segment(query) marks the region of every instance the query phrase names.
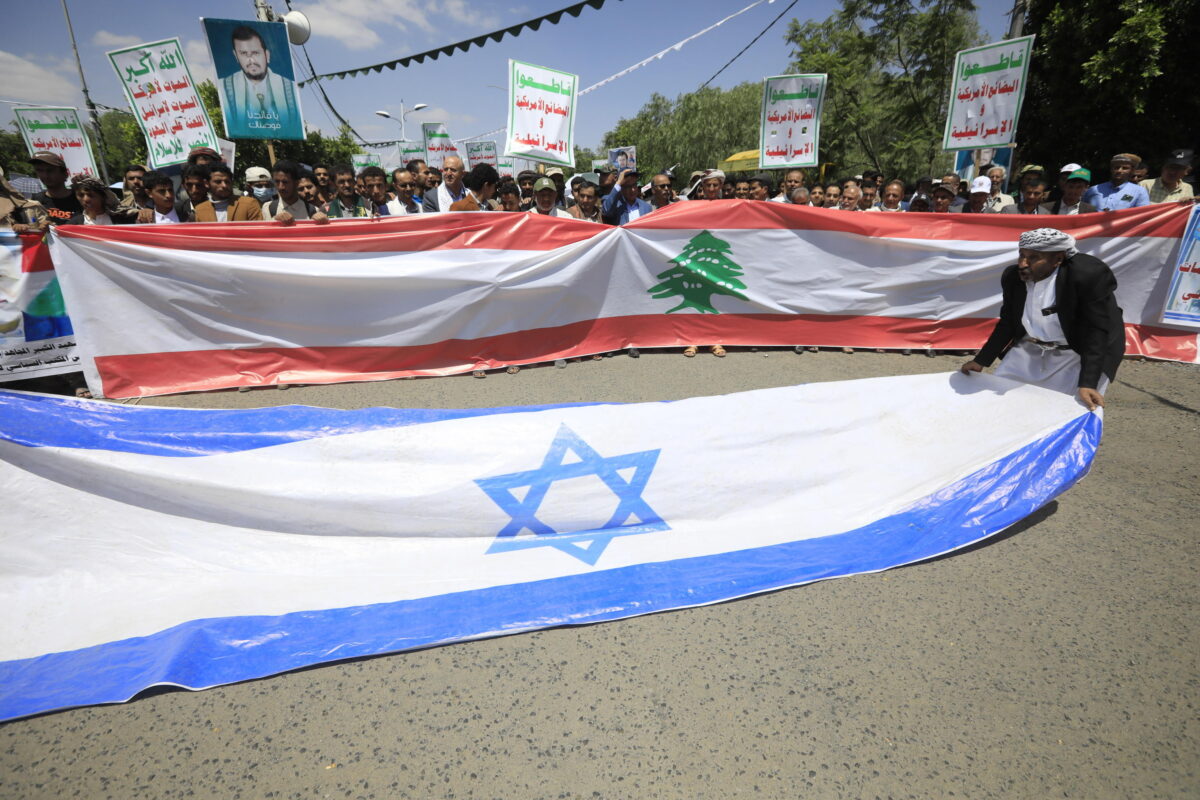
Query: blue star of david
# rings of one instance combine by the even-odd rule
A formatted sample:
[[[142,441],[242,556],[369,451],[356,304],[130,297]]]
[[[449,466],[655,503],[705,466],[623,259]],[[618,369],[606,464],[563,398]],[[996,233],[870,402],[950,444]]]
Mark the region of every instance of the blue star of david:
[[[477,484],[512,520],[499,531],[487,552],[492,553],[547,546],[555,548],[593,566],[615,537],[669,530],[668,526],[641,497],[660,452],[656,449],[603,458],[564,423],[559,429],[540,468],[475,480]],[[596,475],[618,498],[618,506],[606,523],[597,529],[559,532],[537,518],[537,512],[553,481]],[[523,500],[518,498],[512,489],[529,486]],[[569,450],[581,460],[575,462],[563,463]],[[627,480],[618,471],[631,468],[634,474]],[[517,537],[525,528],[535,536]],[[637,517],[638,523],[626,524],[631,517]]]

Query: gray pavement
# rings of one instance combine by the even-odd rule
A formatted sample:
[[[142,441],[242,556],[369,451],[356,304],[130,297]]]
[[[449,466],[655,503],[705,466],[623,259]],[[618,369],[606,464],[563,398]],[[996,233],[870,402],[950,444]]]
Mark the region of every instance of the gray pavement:
[[[1190,365],[1126,362],[1110,392],[1104,442],[1090,477],[1016,529],[958,554],[886,573],[834,580],[734,602],[585,627],[564,628],[327,666],[203,692],[159,691],[122,705],[68,711],[0,726],[0,797],[9,798],[728,798],[1200,798],[1200,716],[1200,600],[1196,485],[1200,476],[1200,370]],[[636,401],[721,393],[804,382],[953,369],[963,358],[769,350],[684,359],[676,352],[523,369],[519,374],[274,389],[149,399],[147,405],[243,407],[297,403],[343,407],[374,405],[455,407],[593,400]]]

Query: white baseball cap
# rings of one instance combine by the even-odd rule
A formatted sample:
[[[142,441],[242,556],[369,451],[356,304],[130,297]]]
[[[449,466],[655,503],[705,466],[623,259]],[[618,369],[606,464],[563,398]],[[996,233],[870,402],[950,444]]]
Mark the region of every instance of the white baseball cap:
[[[251,167],[246,170],[245,176],[245,180],[247,183],[264,180],[271,180],[271,174],[265,168],[259,167]]]
[[[1073,172],[1079,170],[1083,168],[1080,164],[1074,163],[1069,163],[1060,168],[1060,173],[1064,173]]]
[[[972,194],[977,193],[990,193],[992,188],[992,183],[990,178],[986,176],[979,176],[974,179],[971,184],[970,191]]]

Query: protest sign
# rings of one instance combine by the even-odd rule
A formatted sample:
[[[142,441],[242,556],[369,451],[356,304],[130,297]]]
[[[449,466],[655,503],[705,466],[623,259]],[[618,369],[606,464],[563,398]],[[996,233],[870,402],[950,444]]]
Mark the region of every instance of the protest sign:
[[[483,163],[489,164],[493,166],[497,166],[498,160],[496,143],[491,141],[484,141],[480,142],[470,142],[466,143],[466,151],[472,165]]]
[[[444,123],[436,122],[422,123],[425,154],[425,159],[427,166],[441,169],[445,158],[451,156],[464,157],[451,139]]]
[[[0,382],[80,371],[80,357],[76,355],[74,330],[66,311],[47,243],[37,234],[19,236],[11,231],[0,231]]]
[[[30,107],[12,109],[24,140],[31,155],[37,152],[52,152],[62,157],[70,175],[82,174],[95,177],[98,173],[86,129],[79,119],[76,108],[71,107]]]
[[[231,169],[235,169],[236,143],[225,139],[218,138],[218,150],[221,155],[222,162]]]
[[[1200,205],[1194,205],[1182,238],[1178,256],[1160,320],[1166,324],[1200,329]]]
[[[154,169],[186,162],[189,150],[198,147],[217,148],[218,142],[204,105],[198,94],[178,37],[107,52],[108,56],[120,80],[128,102],[146,139],[149,165]]]
[[[983,168],[989,165],[994,166],[1001,166],[1005,168],[1005,177],[1002,182],[1001,191],[1006,192],[1012,172],[1011,168],[1013,152],[1013,147],[1000,147],[996,148],[987,147],[970,150],[956,151],[954,172],[964,181],[969,182],[977,176],[984,175]]]
[[[514,163],[515,159],[508,156],[499,156],[496,164],[498,172],[501,177],[514,177],[516,174]]]
[[[625,146],[627,147],[615,148],[608,150],[609,157],[607,163],[614,167],[618,172],[628,169],[637,170],[636,146]]]
[[[760,148],[759,167],[763,169],[801,167],[815,167],[818,163],[819,129],[827,76],[823,74],[796,74],[765,78],[760,123]]]
[[[380,155],[376,153],[360,153],[351,155],[352,166],[356,174],[366,167],[371,166],[382,167],[382,161]]]
[[[569,167],[574,166],[574,125],[577,100],[578,77],[572,74],[509,59],[509,108],[505,147],[505,154],[523,157],[535,161]]]
[[[201,18],[218,80],[217,85],[226,133],[232,139],[259,139],[302,140],[306,138],[299,94],[296,89],[285,23]]]
[[[1024,93],[1034,37],[1026,36],[957,52],[943,144],[943,150],[956,150],[1003,146],[1015,144],[1015,133]]]
[[[285,382],[315,383],[457,373],[608,352],[629,347],[665,347],[709,337],[730,346],[776,346],[798,341],[820,346],[975,349],[992,331],[1001,301],[999,274],[1015,257],[1022,228],[995,214],[954,214],[932,224],[920,214],[841,214],[783,203],[720,204],[684,202],[615,228],[533,214],[418,214],[378,220],[343,220],[321,236],[304,222],[290,228],[228,224],[216,234],[210,225],[59,226],[51,230],[51,245],[93,393],[119,397]],[[1099,226],[1092,215],[1059,216],[1054,220],[1083,253],[1102,256],[1115,275],[1131,353],[1198,363],[1195,331],[1165,328],[1158,323],[1170,273],[1191,208],[1167,203],[1111,212]],[[826,291],[830,274],[838,275],[838,291]],[[887,272],[887,292],[878,291],[881,271]],[[141,279],[124,280],[132,268]]]
[[[602,168],[608,165],[609,161],[606,159],[592,159],[590,165],[592,171],[597,171]]]

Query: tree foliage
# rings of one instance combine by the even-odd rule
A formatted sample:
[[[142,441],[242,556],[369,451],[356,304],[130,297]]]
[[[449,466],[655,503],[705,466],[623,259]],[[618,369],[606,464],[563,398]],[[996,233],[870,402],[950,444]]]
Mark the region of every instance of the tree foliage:
[[[602,145],[605,149],[631,145],[637,146],[638,165],[644,171],[659,171],[677,164],[682,165],[674,172],[685,175],[696,169],[713,168],[734,153],[755,148],[758,142],[758,124],[762,90],[760,84],[744,83],[727,90],[705,88],[679,96],[673,101],[655,92],[635,117],[619,120],[614,128],[604,135]]]
[[[1194,71],[1194,45],[1200,35],[1200,3],[1163,0],[1029,0],[1024,33],[1037,35],[1018,132],[1021,160],[1048,165],[1077,162],[1090,167],[1101,181],[1110,158],[1116,152],[1135,152],[1157,167],[1166,154],[1177,147],[1195,148],[1200,137],[1200,95],[1187,89],[1187,79]]]
[[[874,168],[887,175],[911,179],[949,166],[950,158],[941,149],[952,69],[956,52],[982,42],[971,0],[845,0],[838,12],[821,22],[791,22],[786,38],[793,48],[789,72],[828,73],[827,95],[822,115],[820,156],[838,175]]]

